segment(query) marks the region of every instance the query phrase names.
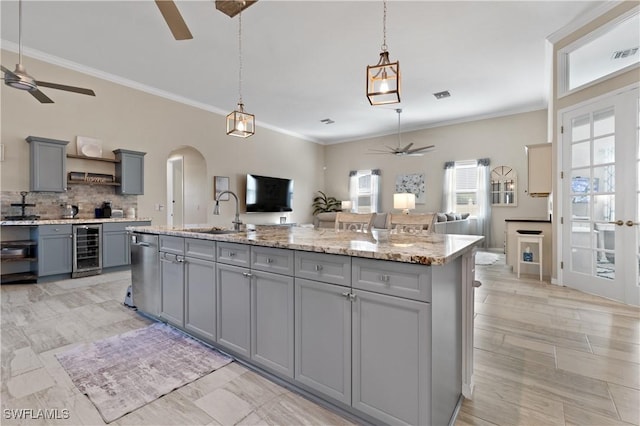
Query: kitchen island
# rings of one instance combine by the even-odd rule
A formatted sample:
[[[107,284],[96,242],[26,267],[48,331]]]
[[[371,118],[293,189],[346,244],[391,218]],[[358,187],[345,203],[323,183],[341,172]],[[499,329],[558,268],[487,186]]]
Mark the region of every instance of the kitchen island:
[[[386,230],[367,233],[291,227],[259,227],[254,231],[231,233],[204,227],[185,229],[144,226],[133,227],[132,246],[147,233],[157,241],[157,265],[153,284],[139,282],[133,265],[133,304],[144,306],[143,313],[172,325],[297,388],[371,423],[437,425],[453,422],[463,394],[469,398],[472,392],[474,248],[483,238],[476,236],[390,233]],[[147,292],[137,296],[136,286],[145,286]]]

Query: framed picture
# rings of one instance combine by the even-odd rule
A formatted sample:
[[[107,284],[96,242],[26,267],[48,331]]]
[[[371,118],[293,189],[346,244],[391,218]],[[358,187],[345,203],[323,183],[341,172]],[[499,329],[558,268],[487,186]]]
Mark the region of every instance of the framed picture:
[[[219,198],[218,197],[221,192],[229,190],[229,177],[219,176],[214,176],[214,200]],[[230,195],[228,193],[223,195],[218,199],[221,201],[227,201],[230,199]]]
[[[396,189],[395,189],[397,193],[414,193],[416,198],[416,204],[425,204],[425,181],[424,174],[405,174],[401,175],[397,175],[396,178]]]

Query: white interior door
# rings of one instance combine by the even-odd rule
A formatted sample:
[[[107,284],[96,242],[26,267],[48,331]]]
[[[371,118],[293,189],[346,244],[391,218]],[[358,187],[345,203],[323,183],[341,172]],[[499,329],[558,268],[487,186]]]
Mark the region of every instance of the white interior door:
[[[639,206],[640,168],[638,129],[640,105],[638,95],[638,88],[634,88],[562,113],[563,132],[562,137],[562,239],[562,283],[567,286],[634,305],[640,304],[639,269],[640,253]]]
[[[184,168],[183,166],[184,160],[182,156],[170,158],[167,162],[167,203],[168,207],[167,212],[167,222],[168,226],[177,227],[181,227],[184,223]]]

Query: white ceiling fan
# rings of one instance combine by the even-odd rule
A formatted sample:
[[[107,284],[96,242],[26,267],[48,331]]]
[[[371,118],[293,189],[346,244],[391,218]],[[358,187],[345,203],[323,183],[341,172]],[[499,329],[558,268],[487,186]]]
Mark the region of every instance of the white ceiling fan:
[[[155,2],[176,40],[183,40],[194,39],[182,16],[173,0],[155,0]],[[216,8],[230,17],[233,17],[254,3],[259,0],[216,0],[215,3]]]
[[[28,74],[26,68],[22,63],[22,0],[19,0],[19,61],[13,72],[1,65],[0,68],[4,74],[3,79],[6,85],[17,89],[27,91],[41,103],[55,103],[49,97],[39,90],[39,86],[81,94],[95,96],[94,90],[36,80]]]
[[[401,146],[401,138],[400,115],[403,109],[399,108],[395,110],[398,115],[398,140],[397,147],[392,147],[385,145],[387,150],[374,149],[370,149],[370,154],[392,154],[398,156],[421,156],[428,150],[435,148],[435,145],[431,145],[422,147],[412,148],[415,143],[410,143],[405,146]]]

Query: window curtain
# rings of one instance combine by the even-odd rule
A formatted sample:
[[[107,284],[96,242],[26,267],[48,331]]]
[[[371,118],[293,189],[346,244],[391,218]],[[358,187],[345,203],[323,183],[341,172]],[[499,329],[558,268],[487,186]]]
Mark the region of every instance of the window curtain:
[[[491,247],[491,203],[490,196],[491,192],[490,181],[490,161],[488,158],[478,159],[477,165],[478,175],[478,186],[477,200],[478,205],[477,224],[477,232],[485,237],[485,239],[482,246],[486,248]]]
[[[455,188],[454,184],[455,162],[453,161],[445,162],[444,169],[445,170],[443,183],[442,202],[442,212],[450,212],[454,211],[455,205]]]

